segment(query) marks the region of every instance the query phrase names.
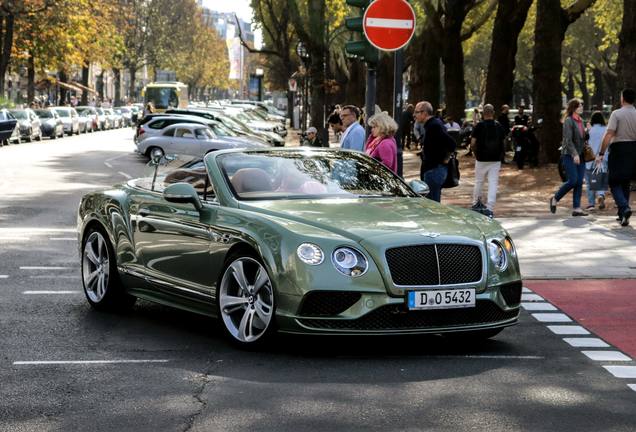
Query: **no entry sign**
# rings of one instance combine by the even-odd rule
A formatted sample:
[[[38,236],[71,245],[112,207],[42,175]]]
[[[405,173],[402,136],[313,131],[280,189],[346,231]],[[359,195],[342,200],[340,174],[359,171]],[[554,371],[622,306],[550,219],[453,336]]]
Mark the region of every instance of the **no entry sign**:
[[[409,3],[405,0],[374,0],[365,11],[363,19],[363,26],[364,32],[369,42],[375,47],[384,51],[395,51],[407,45],[414,33],[415,29],[415,14]]]

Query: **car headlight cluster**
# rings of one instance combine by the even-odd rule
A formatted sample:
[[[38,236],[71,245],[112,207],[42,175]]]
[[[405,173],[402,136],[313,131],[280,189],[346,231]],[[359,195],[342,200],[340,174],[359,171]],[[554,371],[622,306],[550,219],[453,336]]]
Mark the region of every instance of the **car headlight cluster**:
[[[368,270],[368,260],[362,253],[355,249],[348,247],[339,247],[332,252],[332,263],[337,270],[344,275],[352,277],[357,277],[362,275]],[[324,253],[320,247],[311,243],[303,243],[297,247],[297,255],[302,262],[311,265],[320,265],[324,260]]]
[[[508,262],[508,257],[506,251],[500,242],[496,240],[493,240],[488,243],[488,250],[490,259],[498,271],[503,271],[507,268]],[[511,241],[509,245],[512,245]]]

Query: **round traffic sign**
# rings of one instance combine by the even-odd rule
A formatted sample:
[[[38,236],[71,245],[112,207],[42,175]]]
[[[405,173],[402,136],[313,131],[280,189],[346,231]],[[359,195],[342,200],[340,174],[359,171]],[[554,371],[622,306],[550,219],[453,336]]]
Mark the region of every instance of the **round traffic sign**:
[[[363,26],[364,32],[369,42],[375,47],[384,51],[395,51],[407,45],[414,33],[415,29],[415,12],[406,0],[374,0],[365,11],[363,18]]]

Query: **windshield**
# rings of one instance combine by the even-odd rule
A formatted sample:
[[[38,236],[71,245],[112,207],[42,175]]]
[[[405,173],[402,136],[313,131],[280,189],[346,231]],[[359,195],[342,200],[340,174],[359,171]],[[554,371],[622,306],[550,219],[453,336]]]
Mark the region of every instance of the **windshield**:
[[[239,135],[238,134],[234,132],[223,124],[216,122],[212,123],[210,123],[210,126],[214,133],[219,136],[225,136],[236,137]]]
[[[38,117],[43,118],[53,118],[53,114],[50,111],[46,110],[36,110],[35,112]]]
[[[58,109],[56,111],[60,117],[70,117],[70,112],[67,110],[62,110]]]
[[[232,153],[220,156],[217,160],[226,179],[236,197],[242,200],[349,198],[411,197],[416,196],[395,174],[378,162],[360,152],[324,151],[277,151],[269,153]]]
[[[174,88],[166,87],[151,87],[146,89],[145,98],[145,103],[152,102],[155,108],[160,109],[166,109],[171,106],[176,108],[178,105],[178,96],[176,91]]]
[[[22,120],[27,120],[28,118],[28,117],[26,112],[21,110],[17,110],[13,111],[10,111],[13,116],[17,119]]]
[[[144,173],[144,177],[139,178],[131,181],[135,186],[144,189],[157,192],[162,192],[169,185],[174,183],[183,182],[190,183],[203,199],[214,199],[214,190],[209,179],[203,161],[198,157],[172,154],[163,156],[157,165],[151,161],[147,164]]]

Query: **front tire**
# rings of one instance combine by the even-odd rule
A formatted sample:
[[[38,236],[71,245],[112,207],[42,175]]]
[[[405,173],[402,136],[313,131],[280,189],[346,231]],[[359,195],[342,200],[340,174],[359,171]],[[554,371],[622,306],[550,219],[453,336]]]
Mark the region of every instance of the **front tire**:
[[[222,320],[225,333],[232,342],[243,348],[257,347],[267,343],[275,332],[275,301],[274,290],[268,272],[259,258],[251,254],[245,253],[237,253],[228,257],[221,279],[217,285],[217,307],[218,315]]]
[[[113,248],[104,231],[97,228],[91,228],[85,235],[82,247],[82,279],[85,295],[90,305],[94,308],[100,310],[120,310],[130,308],[135,302],[136,298],[126,293],[121,283],[117,270],[116,259]]]

